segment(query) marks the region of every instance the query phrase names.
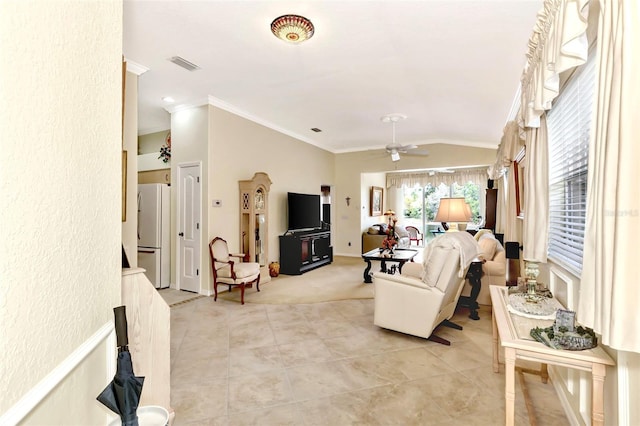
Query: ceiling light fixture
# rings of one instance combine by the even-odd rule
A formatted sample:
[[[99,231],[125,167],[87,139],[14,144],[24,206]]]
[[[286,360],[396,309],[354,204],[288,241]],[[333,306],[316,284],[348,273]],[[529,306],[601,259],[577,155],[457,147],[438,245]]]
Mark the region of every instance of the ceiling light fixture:
[[[271,30],[275,36],[285,41],[292,43],[300,43],[312,37],[314,33],[314,27],[310,20],[304,17],[297,15],[284,15],[275,19],[271,24]]]

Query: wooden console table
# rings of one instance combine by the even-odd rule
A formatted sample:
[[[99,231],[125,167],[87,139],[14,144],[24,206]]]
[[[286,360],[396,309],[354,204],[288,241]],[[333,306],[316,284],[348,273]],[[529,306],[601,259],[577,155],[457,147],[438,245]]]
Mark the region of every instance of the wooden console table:
[[[559,350],[548,347],[529,336],[528,331],[535,326],[543,328],[548,327],[552,324],[553,320],[534,319],[526,318],[510,313],[507,308],[508,300],[508,288],[501,286],[490,286],[490,292],[492,304],[493,344],[493,372],[499,372],[499,345],[504,346],[505,369],[505,378],[506,426],[514,426],[515,402],[515,363],[518,358],[542,363],[541,374],[544,379],[547,364],[555,365],[587,371],[592,373],[592,416],[591,421],[593,426],[604,425],[604,383],[607,365],[611,366],[615,365],[614,360],[599,346],[592,349],[580,351]]]
[[[367,265],[364,271],[363,276],[365,283],[372,283],[370,272],[372,266],[371,261],[381,261],[381,272],[387,272],[386,262],[392,262],[398,263],[398,272],[401,273],[402,267],[407,261],[413,261],[413,259],[417,254],[419,250],[395,248],[393,255],[389,255],[389,257],[384,257],[387,251],[381,251],[377,248],[361,255]]]

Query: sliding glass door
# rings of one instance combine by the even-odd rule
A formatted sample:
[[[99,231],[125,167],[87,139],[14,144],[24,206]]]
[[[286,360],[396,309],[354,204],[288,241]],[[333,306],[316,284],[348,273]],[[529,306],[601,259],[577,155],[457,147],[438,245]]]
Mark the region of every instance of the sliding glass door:
[[[484,223],[485,202],[484,198],[480,193],[480,189],[478,185],[472,182],[468,182],[462,185],[455,183],[449,185],[442,183],[436,186],[429,184],[423,187],[403,187],[403,226],[416,226],[424,236],[425,241],[431,240],[441,227],[440,223],[434,222],[439,204],[441,198],[456,197],[464,197],[471,209],[472,213],[472,220],[467,227],[470,229],[477,228]]]

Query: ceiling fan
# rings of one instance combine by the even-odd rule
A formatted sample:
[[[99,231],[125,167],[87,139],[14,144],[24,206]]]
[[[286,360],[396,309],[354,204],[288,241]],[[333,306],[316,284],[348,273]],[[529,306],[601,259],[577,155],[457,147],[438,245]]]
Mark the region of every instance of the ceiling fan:
[[[391,159],[395,162],[400,160],[400,153],[412,155],[428,155],[428,150],[417,150],[418,146],[413,144],[405,145],[397,144],[395,136],[395,126],[398,121],[407,119],[407,116],[402,114],[394,113],[381,117],[381,121],[385,123],[392,123],[392,143],[386,146],[385,149],[387,153],[391,154]]]

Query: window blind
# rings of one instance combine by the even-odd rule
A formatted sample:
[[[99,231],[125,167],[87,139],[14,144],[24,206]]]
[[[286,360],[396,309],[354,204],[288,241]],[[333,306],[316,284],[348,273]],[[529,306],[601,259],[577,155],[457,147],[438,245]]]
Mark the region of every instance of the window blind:
[[[550,221],[548,257],[575,273],[579,276],[582,269],[582,262],[586,214],[587,174],[590,132],[594,99],[595,75],[595,56],[592,51],[588,60],[570,79],[547,116],[549,156],[549,207]]]

